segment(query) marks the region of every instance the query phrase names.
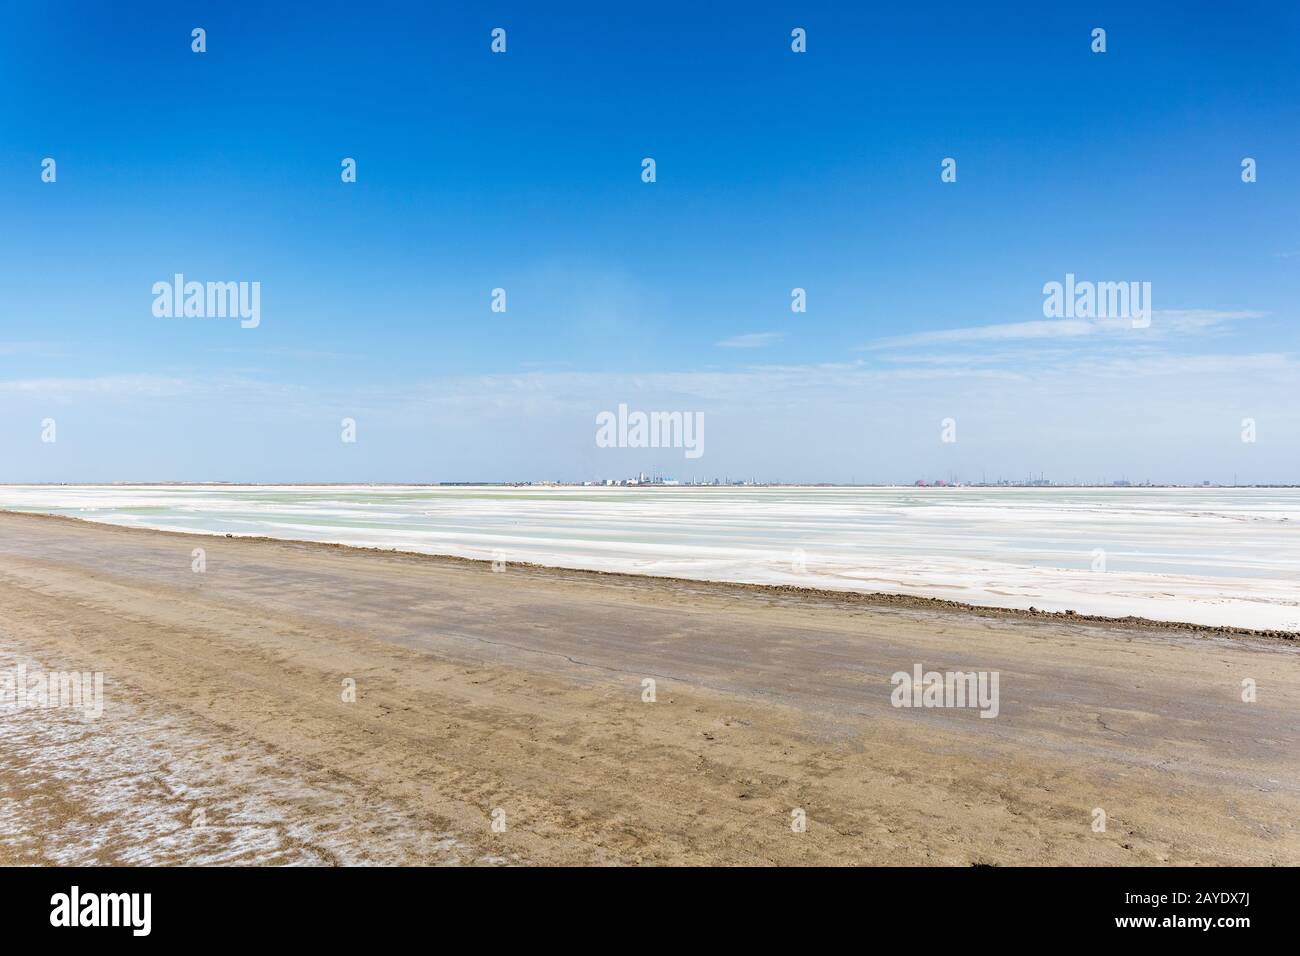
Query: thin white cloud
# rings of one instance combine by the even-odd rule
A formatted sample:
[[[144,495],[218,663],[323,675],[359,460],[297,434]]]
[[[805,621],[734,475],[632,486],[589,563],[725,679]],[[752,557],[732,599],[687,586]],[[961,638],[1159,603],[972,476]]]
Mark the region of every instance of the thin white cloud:
[[[0,356],[13,355],[23,355],[47,357],[55,357],[64,355],[62,347],[56,343],[42,342],[14,342],[0,342]]]
[[[1200,309],[1184,310],[1154,310],[1149,328],[1133,328],[1131,321],[1120,319],[1047,319],[929,331],[880,339],[861,347],[862,352],[925,345],[998,341],[1076,339],[1089,336],[1127,334],[1147,339],[1172,334],[1191,334],[1214,330],[1231,321],[1263,317],[1268,313],[1253,311],[1224,311]]]
[[[1158,320],[1161,327],[1169,331],[1183,333],[1191,333],[1216,328],[1230,322],[1248,319],[1262,318],[1269,313],[1258,311],[1223,311],[1199,309],[1190,310],[1156,310],[1153,314],[1153,326]]]
[[[135,375],[90,377],[86,378],[47,378],[0,381],[0,392],[22,393],[66,397],[78,395],[157,396],[173,396],[191,391],[188,383],[182,379],[143,374]]]
[[[356,353],[335,351],[302,349],[279,347],[253,348],[219,347],[212,347],[205,350],[211,353],[222,354],[237,354],[257,356],[271,356],[310,360],[323,359],[356,359]]]
[[[1300,414],[1293,397],[1300,361],[1284,353],[1182,354],[1146,347],[1025,349],[1025,357],[992,367],[976,364],[885,364],[869,361],[652,372],[535,371],[360,385],[296,385],[225,376],[185,379],[143,375],[85,379],[44,378],[0,383],[0,480],[118,480],[128,477],[252,480],[469,480],[549,477],[586,478],[639,469],[646,459],[605,453],[594,444],[594,416],[623,402],[642,409],[684,409],[707,414],[709,441],[704,475],[747,472],[799,480],[904,480],[958,469],[964,477],[1046,471],[1055,479],[1098,478],[1125,473],[1158,479],[1231,481],[1234,470],[1253,480],[1296,480],[1300,475]],[[361,423],[364,455],[347,454],[337,437],[344,416]],[[35,425],[49,414],[60,421],[58,456],[40,443]],[[960,421],[961,445],[939,441],[939,423],[948,416]],[[1239,431],[1246,417],[1259,422],[1259,443],[1242,444]],[[666,453],[661,466],[679,468],[682,460]]]
[[[731,348],[756,348],[768,346],[782,339],[785,333],[773,331],[753,333],[731,337],[715,343],[716,347]]]
[[[1097,327],[1092,321],[1073,319],[1054,319],[930,331],[885,338],[864,346],[864,350],[870,350],[961,342],[1018,340],[1023,339],[1051,339],[1089,335],[1097,331]]]

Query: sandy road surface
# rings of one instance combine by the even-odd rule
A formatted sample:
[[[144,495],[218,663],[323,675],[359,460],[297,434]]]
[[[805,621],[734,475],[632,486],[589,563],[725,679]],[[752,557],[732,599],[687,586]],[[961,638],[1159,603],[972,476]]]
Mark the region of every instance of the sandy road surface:
[[[289,543],[175,535],[0,513],[0,673],[18,668],[105,673],[105,714],[89,721],[73,710],[0,708],[0,863],[80,862],[519,863],[1300,863],[1300,655],[1290,642],[995,615],[712,585],[512,567],[501,573],[466,562]],[[926,669],[999,671],[1000,716],[983,720],[974,709],[894,709],[889,675],[920,662]],[[1242,679],[1257,681],[1258,701],[1241,701]],[[656,679],[657,701],[642,702],[642,679]],[[193,548],[206,549],[206,572],[192,571]],[[806,811],[807,832],[792,832],[791,812]],[[356,680],[357,701],[342,700],[343,680]],[[1094,807],[1106,811],[1106,832],[1093,831]]]

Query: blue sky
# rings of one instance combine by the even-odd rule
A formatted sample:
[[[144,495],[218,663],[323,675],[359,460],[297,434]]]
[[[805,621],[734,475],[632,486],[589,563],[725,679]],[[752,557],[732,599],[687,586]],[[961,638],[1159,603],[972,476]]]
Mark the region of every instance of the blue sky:
[[[38,4],[5,10],[0,27],[0,481],[157,480],[343,481],[585,479],[659,468],[672,474],[843,481],[1004,477],[1300,482],[1296,285],[1300,275],[1300,9],[1291,3],[1195,4],[931,4],[908,11],[857,4],[226,4]],[[1045,321],[1042,286],[1069,273],[1097,281],[1150,281],[1155,312],[1150,330]],[[594,415],[619,404],[705,414],[706,455],[688,463],[678,450],[596,449]],[[179,271],[191,279],[260,281],[262,324],[153,316],[151,286]],[[357,444],[338,441],[343,416],[358,420]],[[957,183],[939,182],[942,158],[958,160]],[[790,289],[807,289],[808,312],[790,312]],[[357,159],[358,182],[340,182],[341,158]],[[489,52],[492,28],[507,29],[507,53]],[[794,26],[808,30],[808,53],[789,50]],[[508,312],[489,311],[492,288],[507,289]],[[1107,53],[1090,52],[1092,28],[1107,29]],[[939,441],[942,418],[957,420],[957,443]],[[1259,182],[1241,182],[1240,161],[1257,160]],[[207,53],[190,51],[193,27],[207,29]],[[42,158],[56,158],[58,182],[41,182]],[[658,182],[640,181],[644,156],[656,158]],[[57,420],[58,442],[40,442],[43,419]],[[1257,421],[1257,442],[1239,440],[1245,417]]]

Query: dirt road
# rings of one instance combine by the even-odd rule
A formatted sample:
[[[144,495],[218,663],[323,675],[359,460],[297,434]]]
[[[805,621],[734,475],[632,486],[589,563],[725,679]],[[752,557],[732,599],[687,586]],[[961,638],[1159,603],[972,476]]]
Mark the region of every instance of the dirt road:
[[[0,705],[0,863],[85,862],[975,864],[1300,863],[1300,649],[1288,641],[1022,617],[729,586],[524,568],[312,545],[135,531],[53,518],[0,514],[0,670],[103,672],[104,713]],[[894,708],[891,674],[927,670],[997,672],[998,717],[982,718],[976,708]],[[1257,700],[1242,701],[1245,680],[1255,681]]]

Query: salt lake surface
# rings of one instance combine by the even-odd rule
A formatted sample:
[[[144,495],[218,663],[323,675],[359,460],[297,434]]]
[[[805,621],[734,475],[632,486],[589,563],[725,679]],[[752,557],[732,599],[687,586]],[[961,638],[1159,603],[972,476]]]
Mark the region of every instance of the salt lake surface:
[[[1269,629],[1300,630],[1300,489],[801,488],[687,487],[624,488],[345,486],[63,486],[0,486],[0,509],[65,515],[125,526],[217,534],[255,535],[639,574],[933,596],[979,604]]]

